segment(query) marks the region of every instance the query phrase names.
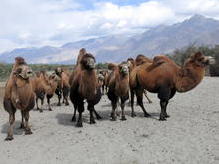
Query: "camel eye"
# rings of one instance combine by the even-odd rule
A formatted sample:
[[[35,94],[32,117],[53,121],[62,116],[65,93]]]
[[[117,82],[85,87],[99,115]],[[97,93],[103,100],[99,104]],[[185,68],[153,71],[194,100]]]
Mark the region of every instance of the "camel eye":
[[[20,74],[22,72],[22,68],[18,68],[16,71],[16,73]]]

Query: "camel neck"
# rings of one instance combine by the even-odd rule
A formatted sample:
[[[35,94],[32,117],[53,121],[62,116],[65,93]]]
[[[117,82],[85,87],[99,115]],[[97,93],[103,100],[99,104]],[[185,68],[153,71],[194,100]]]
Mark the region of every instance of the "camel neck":
[[[179,69],[176,78],[176,86],[175,86],[177,91],[180,92],[185,92],[190,90],[196,87],[202,80],[205,74],[205,68],[195,66],[191,65],[187,66],[185,66]]]

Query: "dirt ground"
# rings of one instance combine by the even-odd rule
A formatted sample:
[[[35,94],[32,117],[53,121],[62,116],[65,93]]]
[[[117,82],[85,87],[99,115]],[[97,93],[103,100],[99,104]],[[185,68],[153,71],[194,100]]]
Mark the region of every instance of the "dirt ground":
[[[144,118],[140,107],[136,106],[137,118],[130,118],[130,106],[126,106],[127,121],[118,120],[114,122],[110,121],[109,117],[111,109],[110,103],[106,96],[103,96],[101,102],[95,107],[103,118],[94,125],[89,125],[89,113],[86,111],[83,116],[84,120],[84,128],[76,128],[74,123],[70,121],[72,116],[73,110],[72,105],[66,107],[63,104],[61,107],[55,106],[56,98],[53,99],[53,111],[44,110],[43,114],[35,110],[31,111],[31,116],[30,121],[33,134],[27,137],[22,130],[18,129],[21,117],[18,110],[16,114],[16,123],[14,133],[14,140],[10,142],[3,141],[7,135],[8,121],[8,114],[3,110],[1,101],[0,108],[0,164],[58,164],[60,163],[73,164],[144,164],[149,163],[154,164],[161,163],[168,164],[173,163],[192,164],[219,164],[219,78],[213,78],[205,77],[202,83],[196,88],[190,92],[179,94],[178,92],[170,102],[167,110],[171,117],[165,122],[158,121],[160,109],[158,100],[155,94],[148,94],[154,103],[148,104],[145,99],[145,107],[152,116],[151,118]],[[0,92],[1,97],[3,92],[1,87]],[[47,104],[43,106],[47,109]]]

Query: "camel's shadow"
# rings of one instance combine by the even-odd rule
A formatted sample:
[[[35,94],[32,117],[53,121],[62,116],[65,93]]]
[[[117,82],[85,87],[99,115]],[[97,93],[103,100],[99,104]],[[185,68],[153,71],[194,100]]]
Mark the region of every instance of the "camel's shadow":
[[[60,124],[66,126],[73,126],[77,123],[70,120],[72,120],[73,112],[72,114],[68,113],[58,113],[56,116],[59,125]],[[105,110],[101,111],[99,110],[97,111],[101,118],[102,119],[97,120],[94,114],[94,117],[96,121],[96,122],[109,121],[111,120],[110,114],[111,116],[111,110]],[[83,122],[89,124],[90,124],[90,114],[86,112],[86,113],[83,114]],[[153,119],[158,120],[158,118],[160,114],[158,113],[148,113],[152,116],[147,118],[148,119]],[[146,120],[146,117],[144,117],[144,113],[140,111],[137,111],[136,113],[135,111],[136,117],[145,118]],[[131,111],[125,111],[125,115],[131,117]],[[78,114],[76,114],[76,122],[78,118]],[[119,112],[121,117],[121,112],[119,109],[118,114]],[[118,119],[120,118],[118,115]]]
[[[21,121],[15,121],[15,124],[13,132],[15,132],[12,134],[17,135],[22,135],[24,131],[24,130],[19,128],[21,123]],[[2,125],[1,133],[7,134],[8,133],[9,123],[6,123]]]

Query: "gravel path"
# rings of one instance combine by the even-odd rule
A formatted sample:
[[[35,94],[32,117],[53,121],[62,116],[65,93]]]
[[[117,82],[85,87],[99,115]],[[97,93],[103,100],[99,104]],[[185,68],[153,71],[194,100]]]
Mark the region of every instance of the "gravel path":
[[[135,106],[137,118],[130,118],[130,107],[126,106],[127,121],[119,121],[113,122],[109,120],[109,116],[111,109],[110,103],[105,95],[95,109],[104,117],[94,125],[89,125],[89,115],[87,111],[84,114],[84,128],[76,128],[74,123],[70,122],[73,111],[72,105],[67,107],[63,105],[62,107],[53,106],[53,111],[44,110],[43,114],[33,110],[30,114],[31,116],[30,121],[33,133],[31,136],[25,136],[23,131],[18,129],[20,121],[20,112],[16,112],[16,122],[13,142],[4,142],[6,136],[8,125],[8,114],[3,110],[1,102],[0,119],[0,164],[54,164],[56,163],[83,164],[87,163],[92,164],[130,164],[163,163],[167,164],[176,163],[182,163],[189,164],[193,163],[202,164],[219,164],[219,78],[213,78],[205,77],[202,83],[196,88],[190,92],[179,94],[178,92],[170,102],[168,108],[168,112],[171,116],[168,121],[162,122],[158,121],[160,109],[159,102],[155,94],[148,94],[154,103],[148,104],[145,99],[145,105],[148,111],[154,117],[150,118],[144,118],[140,107]],[[53,103],[58,100],[54,99]]]

